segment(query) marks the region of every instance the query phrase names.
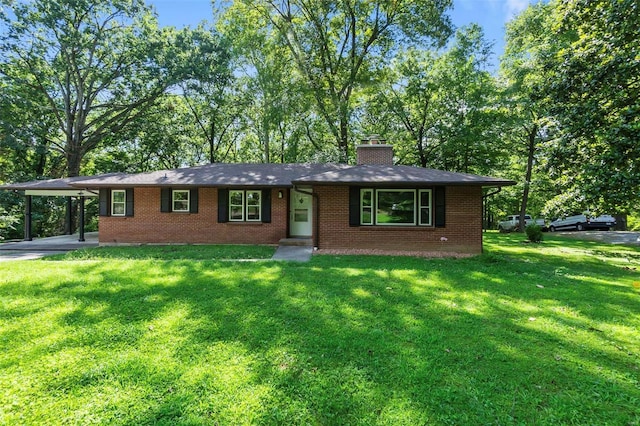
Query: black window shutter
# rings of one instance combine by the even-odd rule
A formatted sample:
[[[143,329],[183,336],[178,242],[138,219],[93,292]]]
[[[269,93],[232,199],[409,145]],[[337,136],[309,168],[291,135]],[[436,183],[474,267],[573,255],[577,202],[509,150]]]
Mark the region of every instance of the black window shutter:
[[[111,212],[111,189],[99,189],[99,216],[110,216]]]
[[[161,188],[161,212],[171,212],[172,210],[171,206],[172,202],[172,189],[170,188]]]
[[[349,226],[360,226],[360,188],[352,186],[349,189]]]
[[[261,195],[261,217],[263,223],[271,223],[271,189],[263,189]]]
[[[198,213],[198,194],[199,192],[198,188],[195,188],[190,190],[190,213]]]
[[[228,222],[228,210],[229,190],[221,188],[218,191],[218,222],[223,223]]]
[[[131,188],[125,190],[126,205],[125,216],[134,216],[134,190]]]
[[[435,227],[445,227],[446,223],[445,222],[446,211],[445,204],[445,187],[436,187],[434,191],[434,205],[435,219],[434,221]]]

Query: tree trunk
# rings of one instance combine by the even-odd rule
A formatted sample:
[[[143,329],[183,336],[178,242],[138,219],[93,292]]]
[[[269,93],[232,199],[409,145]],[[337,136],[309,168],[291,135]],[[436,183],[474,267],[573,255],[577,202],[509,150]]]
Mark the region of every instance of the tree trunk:
[[[263,152],[263,158],[265,163],[270,163],[270,146],[269,127],[266,116],[263,116],[262,124],[262,128],[260,131],[262,134],[261,140],[262,138]]]
[[[427,160],[424,147],[424,132],[425,134],[424,127],[420,128],[418,132],[417,145],[419,158],[419,162],[421,167],[426,168],[427,166]]]
[[[525,179],[522,200],[519,219],[519,228],[521,232],[525,230],[525,221],[524,217],[526,213],[529,195],[531,177],[532,173],[535,150],[535,141],[538,130],[538,125],[534,124],[528,133],[528,144],[527,165],[525,175]]]
[[[341,158],[340,157],[340,162],[345,163],[349,162],[348,161],[348,120],[346,117],[340,117],[340,133],[339,137],[338,146]]]
[[[67,168],[67,173],[68,177],[76,177],[80,175],[80,168],[83,155],[79,150],[69,150],[66,152]]]

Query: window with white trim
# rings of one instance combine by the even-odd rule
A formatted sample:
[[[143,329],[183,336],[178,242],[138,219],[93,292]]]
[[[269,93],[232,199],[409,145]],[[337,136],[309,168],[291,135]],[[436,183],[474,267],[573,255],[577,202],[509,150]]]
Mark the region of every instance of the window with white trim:
[[[189,212],[190,198],[190,190],[172,190],[172,212]]]
[[[111,190],[111,216],[126,216],[126,190]]]
[[[360,223],[363,225],[372,225],[374,216],[373,213],[373,189],[361,189],[360,208]]]
[[[229,190],[229,221],[240,221],[261,222],[261,197],[262,191],[258,190]]]
[[[416,225],[415,204],[415,200],[416,194],[415,190],[393,189],[378,189],[376,192],[376,216],[375,221],[376,225]]]
[[[433,226],[432,189],[380,189],[368,188],[360,190],[360,225],[398,226]]]
[[[432,203],[432,189],[420,189],[419,192],[419,224],[425,226],[432,226],[432,218],[431,209]]]

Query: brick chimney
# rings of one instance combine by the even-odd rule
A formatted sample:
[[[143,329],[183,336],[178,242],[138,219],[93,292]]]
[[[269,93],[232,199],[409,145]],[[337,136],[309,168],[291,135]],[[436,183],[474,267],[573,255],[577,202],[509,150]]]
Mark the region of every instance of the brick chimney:
[[[393,165],[393,147],[386,144],[386,140],[377,135],[372,135],[362,140],[360,145],[357,145],[356,149],[357,159],[357,165]]]

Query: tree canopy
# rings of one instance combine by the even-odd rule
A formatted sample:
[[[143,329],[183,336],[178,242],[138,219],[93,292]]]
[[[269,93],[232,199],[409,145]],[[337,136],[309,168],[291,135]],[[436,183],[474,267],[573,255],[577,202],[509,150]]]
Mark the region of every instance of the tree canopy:
[[[209,21],[194,28],[159,27],[154,10],[142,0],[4,0],[0,16],[0,182],[116,171],[143,171],[214,162],[353,162],[353,146],[370,133],[381,134],[394,145],[396,163],[506,177],[519,183],[493,199],[490,209],[494,215],[521,213],[551,217],[586,209],[610,213],[636,213],[640,188],[640,61],[640,14],[635,0],[552,0],[533,4],[507,24],[505,51],[498,70],[492,72],[488,65],[494,48],[477,24],[455,29],[448,15],[452,0],[371,1],[249,0],[215,4]],[[5,224],[14,211],[15,197],[3,196]]]

